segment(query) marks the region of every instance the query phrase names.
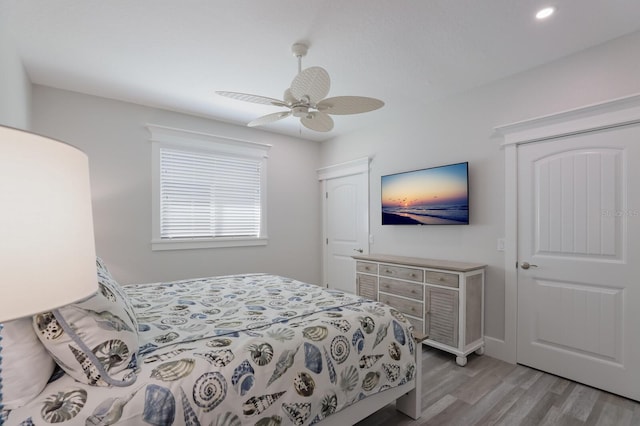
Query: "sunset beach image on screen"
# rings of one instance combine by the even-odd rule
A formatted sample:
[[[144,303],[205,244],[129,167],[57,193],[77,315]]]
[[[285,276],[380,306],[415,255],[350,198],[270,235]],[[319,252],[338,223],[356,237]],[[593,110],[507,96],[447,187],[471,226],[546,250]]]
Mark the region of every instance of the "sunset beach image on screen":
[[[382,215],[382,225],[469,225],[468,162],[460,163],[382,176],[381,181]]]

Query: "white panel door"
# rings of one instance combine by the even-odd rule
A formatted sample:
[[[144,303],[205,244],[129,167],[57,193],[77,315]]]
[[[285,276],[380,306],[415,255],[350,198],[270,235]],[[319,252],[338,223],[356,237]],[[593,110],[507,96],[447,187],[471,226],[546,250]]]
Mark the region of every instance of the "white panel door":
[[[353,175],[338,177],[326,180],[326,191],[325,198],[327,216],[326,221],[326,248],[327,270],[326,275],[328,287],[352,293],[356,293],[355,278],[355,263],[351,256],[362,253],[368,254],[368,173],[359,173]]]
[[[518,149],[518,321],[517,362],[640,401],[640,243],[640,125],[617,128],[522,145]]]

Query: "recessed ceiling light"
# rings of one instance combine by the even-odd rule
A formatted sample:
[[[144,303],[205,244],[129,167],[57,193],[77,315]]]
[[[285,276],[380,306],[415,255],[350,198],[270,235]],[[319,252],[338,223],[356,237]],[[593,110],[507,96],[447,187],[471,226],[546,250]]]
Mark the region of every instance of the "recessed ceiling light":
[[[539,19],[543,19],[547,18],[552,15],[555,11],[555,7],[547,7],[540,10],[536,13],[536,18]]]

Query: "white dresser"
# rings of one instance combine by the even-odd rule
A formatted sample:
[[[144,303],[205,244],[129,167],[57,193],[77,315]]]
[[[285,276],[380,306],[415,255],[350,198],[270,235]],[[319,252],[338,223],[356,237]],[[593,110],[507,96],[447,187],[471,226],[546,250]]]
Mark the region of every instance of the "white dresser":
[[[466,366],[467,355],[474,351],[479,354],[484,353],[484,269],[486,265],[482,264],[374,254],[353,256],[356,261],[356,288],[357,294],[389,305],[401,311],[417,330],[428,336],[423,343],[455,354],[457,365]]]

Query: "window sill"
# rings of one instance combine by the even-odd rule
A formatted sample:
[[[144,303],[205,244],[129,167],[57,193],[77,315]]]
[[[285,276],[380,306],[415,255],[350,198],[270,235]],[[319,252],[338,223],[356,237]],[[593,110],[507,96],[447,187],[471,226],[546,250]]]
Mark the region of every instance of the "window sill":
[[[198,239],[176,239],[152,240],[151,243],[152,251],[178,250],[189,249],[225,248],[236,247],[259,246],[266,246],[268,241],[268,237],[252,238],[232,238]]]

